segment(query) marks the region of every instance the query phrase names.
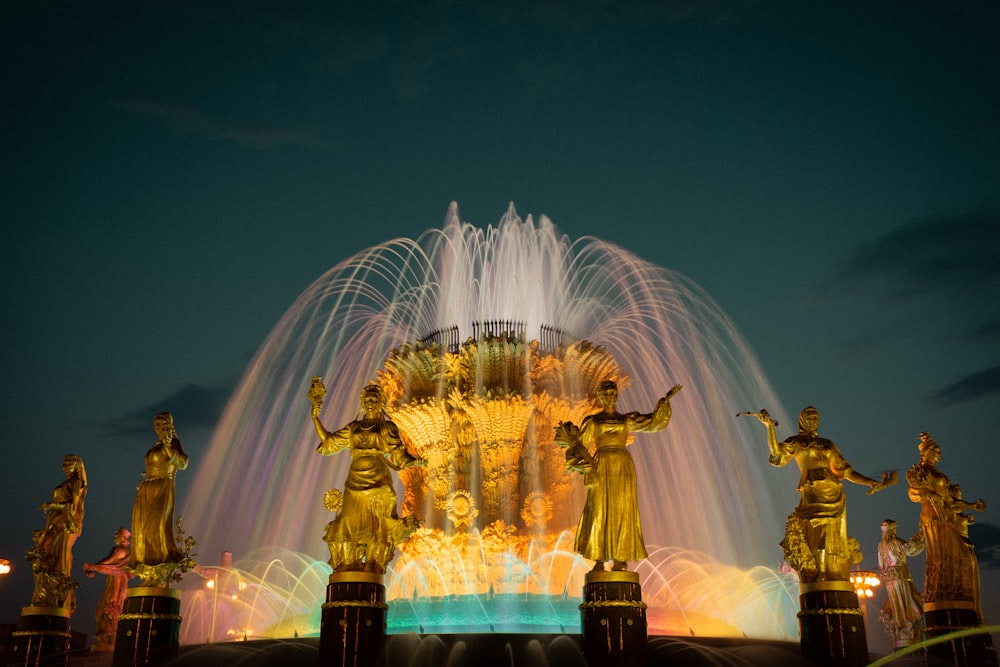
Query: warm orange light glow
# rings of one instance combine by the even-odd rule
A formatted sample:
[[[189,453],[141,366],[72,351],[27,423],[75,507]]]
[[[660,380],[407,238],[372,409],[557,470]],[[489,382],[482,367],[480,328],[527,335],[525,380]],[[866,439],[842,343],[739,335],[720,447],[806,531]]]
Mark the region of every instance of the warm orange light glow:
[[[857,594],[860,599],[870,598],[874,596],[874,591],[873,589],[881,585],[881,581],[874,572],[866,571],[856,571],[850,575],[850,582],[854,587]]]
[[[6,559],[0,557],[0,575],[4,575],[9,573],[11,569],[10,562]]]

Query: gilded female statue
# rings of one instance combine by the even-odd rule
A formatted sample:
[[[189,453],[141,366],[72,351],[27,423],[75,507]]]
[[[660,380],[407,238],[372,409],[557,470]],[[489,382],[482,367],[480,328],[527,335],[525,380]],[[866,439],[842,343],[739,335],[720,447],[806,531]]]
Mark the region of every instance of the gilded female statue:
[[[960,487],[951,483],[947,476],[936,467],[941,458],[941,449],[928,432],[922,432],[918,447],[921,460],[907,471],[908,493],[910,500],[921,504],[920,529],[926,548],[924,602],[957,601],[972,603],[982,621],[978,564],[972,545],[968,538],[968,525],[973,517],[963,513],[967,509],[982,511],[986,509],[985,501],[968,502],[963,500]]]
[[[188,468],[188,458],[175,432],[172,415],[168,412],[161,412],[154,417],[154,430],[159,438],[145,455],[145,471],[138,487],[132,513],[131,528],[132,543],[129,561],[129,570],[136,570],[141,566],[151,566],[182,563],[185,557],[175,541],[174,531],[175,481],[176,472]]]
[[[849,581],[850,567],[861,558],[855,539],[848,540],[846,525],[846,499],[842,480],[869,487],[869,495],[896,483],[896,472],[883,473],[880,480],[870,478],[854,470],[835,443],[818,435],[819,416],[816,407],[808,406],[800,414],[797,434],[779,443],[776,438],[774,422],[765,409],[754,415],[767,427],[769,463],[780,468],[794,460],[801,471],[798,486],[800,501],[786,523],[786,533],[782,544],[787,562],[798,572],[802,582],[829,581]]]
[[[426,463],[408,453],[402,442],[397,427],[385,414],[385,394],[378,385],[368,385],[361,392],[361,416],[333,433],[327,430],[319,419],[325,389],[320,378],[314,378],[309,391],[312,419],[320,441],[316,451],[324,456],[335,454],[346,449],[350,451],[351,461],[339,513],[328,525],[325,537],[331,552],[330,564],[336,571],[355,570],[382,573],[394,555],[396,545],[419,525],[415,516],[400,517],[397,510],[397,500],[390,469],[400,470]]]
[[[896,643],[921,641],[923,634],[923,616],[922,599],[911,577],[907,564],[907,557],[920,554],[925,547],[919,536],[906,542],[896,535],[896,520],[887,519],[881,523],[882,538],[877,548],[879,570],[886,594],[886,600],[879,615],[887,633]]]
[[[557,428],[556,441],[569,446],[566,453],[567,467],[583,474],[587,493],[584,509],[579,521],[574,549],[586,558],[595,561],[593,571],[602,571],[610,560],[614,571],[626,570],[628,561],[639,561],[647,557],[641,526],[638,504],[635,465],[627,448],[632,432],[658,432],[668,425],[672,414],[670,400],[682,387],[677,385],[661,399],[650,414],[617,412],[618,386],[614,381],[608,380],[599,384],[598,397],[603,404],[603,410],[585,418],[578,429],[568,421]]]
[[[88,491],[86,471],[82,460],[78,455],[68,454],[64,457],[62,469],[66,479],[53,489],[50,501],[39,506],[46,516],[44,528],[35,534],[33,547],[27,554],[32,563],[35,585],[31,605],[46,607],[59,607],[74,610],[76,602],[74,589],[77,585],[72,582],[73,546],[82,532],[84,513],[84,500]]]
[[[126,595],[129,576],[127,569],[130,553],[130,531],[121,526],[114,534],[114,546],[105,558],[95,563],[84,563],[83,569],[86,576],[93,577],[98,573],[106,575],[105,586],[95,612],[96,629],[95,636],[96,641],[95,646],[96,650],[113,650],[115,641],[118,617],[122,610],[124,599]]]

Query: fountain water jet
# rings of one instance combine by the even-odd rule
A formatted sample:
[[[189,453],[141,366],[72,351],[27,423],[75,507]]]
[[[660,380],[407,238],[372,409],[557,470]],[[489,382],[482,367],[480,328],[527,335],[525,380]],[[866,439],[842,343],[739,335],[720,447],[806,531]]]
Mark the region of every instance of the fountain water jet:
[[[341,262],[313,283],[282,317],[251,363],[227,407],[183,506],[185,516],[199,516],[202,552],[226,549],[239,553],[261,546],[278,546],[320,555],[326,514],[320,509],[323,490],[341,485],[350,462],[347,456],[318,460],[305,392],[311,377],[322,374],[330,389],[322,421],[342,425],[354,417],[360,387],[378,377],[395,399],[388,410],[403,432],[425,428],[431,440],[462,440],[453,431],[471,430],[473,464],[465,480],[446,474],[411,481],[406,498],[435,531],[452,541],[470,527],[501,549],[481,549],[484,570],[491,567],[488,556],[531,569],[523,557],[543,532],[550,537],[542,552],[559,552],[551,537],[572,525],[583,502],[579,479],[561,489],[556,512],[548,512],[555,492],[541,485],[540,456],[555,460],[545,420],[533,421],[545,412],[580,417],[592,410],[592,385],[608,376],[623,379],[622,409],[648,405],[676,382],[686,386],[674,405],[674,419],[667,431],[646,437],[630,449],[637,463],[640,506],[647,544],[683,547],[735,568],[752,568],[777,561],[779,533],[788,502],[778,502],[773,472],[751,430],[733,417],[741,409],[779,404],[741,335],[712,299],[686,277],[649,263],[611,243],[591,237],[570,242],[544,217],[522,221],[511,206],[497,227],[480,230],[460,221],[454,203],[441,230],[429,230],[417,240],[394,239]],[[463,584],[481,596],[510,574],[501,567],[499,578],[470,571],[468,550],[451,563],[433,563],[413,580],[428,580],[430,571],[458,567],[472,577]],[[449,381],[432,365],[424,376],[411,372],[425,358],[471,361],[473,368],[451,372]],[[525,501],[524,512],[483,475],[486,465],[516,473],[505,484]],[[464,371],[469,386],[459,392],[463,410],[456,410],[455,381]],[[397,573],[424,557],[405,548]],[[540,380],[551,365],[579,371]],[[402,590],[401,596],[424,595],[416,584]],[[561,577],[525,577],[550,584]],[[516,437],[493,426],[502,421]],[[429,446],[410,436],[413,448]],[[563,588],[537,593],[561,596]]]
[[[331,568],[327,564],[300,553],[282,549],[261,549],[248,554],[247,558],[214,566],[196,568],[201,577],[190,575],[178,586],[185,591],[182,601],[184,621],[181,626],[181,643],[198,643],[318,635],[320,626],[320,607],[323,601],[323,593]]]

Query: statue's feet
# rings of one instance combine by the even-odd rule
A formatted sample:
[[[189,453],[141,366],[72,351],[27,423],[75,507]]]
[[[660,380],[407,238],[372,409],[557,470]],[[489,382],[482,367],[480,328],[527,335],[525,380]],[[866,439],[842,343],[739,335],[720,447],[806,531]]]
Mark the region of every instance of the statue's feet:
[[[596,561],[591,571],[592,572],[600,572],[605,571],[605,567],[604,562],[600,561]]]
[[[613,561],[612,571],[627,571],[627,563],[623,561],[617,561]]]

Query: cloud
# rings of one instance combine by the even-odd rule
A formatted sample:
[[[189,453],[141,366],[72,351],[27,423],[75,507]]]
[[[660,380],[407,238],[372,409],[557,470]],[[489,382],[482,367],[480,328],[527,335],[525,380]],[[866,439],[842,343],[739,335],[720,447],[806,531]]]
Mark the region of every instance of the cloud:
[[[958,381],[946,387],[930,397],[930,401],[943,403],[947,405],[968,402],[990,395],[1000,393],[1000,366],[996,366],[966,376]]]
[[[719,28],[738,23],[741,15],[755,7],[757,0],[726,2],[719,0],[681,0],[665,3],[656,0],[622,3],[613,0],[540,2],[516,0],[512,3],[469,3],[456,13],[453,3],[437,2],[398,6],[395,20],[363,47],[361,64],[384,58],[390,65],[390,84],[394,93],[405,102],[462,89],[464,96],[477,92],[484,85],[497,86],[514,85],[519,101],[562,100],[569,94],[589,94],[606,83],[629,79],[636,66],[629,58],[627,45],[651,31],[668,31],[691,23]],[[352,47],[361,33],[337,32],[338,40]],[[342,47],[336,45],[332,63],[354,65],[341,56]]]
[[[251,126],[228,123],[214,119],[196,108],[145,101],[129,101],[120,103],[119,107],[129,112],[153,118],[165,124],[173,131],[179,134],[198,134],[233,141],[237,143],[266,147],[288,145],[313,146],[317,143],[309,133],[300,129],[260,126]]]
[[[868,289],[873,298],[916,299],[939,295],[963,300],[981,295],[984,291],[1000,287],[1000,214],[971,214],[930,219],[899,228],[857,248],[849,254],[835,279],[835,286],[856,292]]]
[[[991,523],[977,522],[970,527],[970,537],[974,543],[979,564],[982,569],[1000,568],[1000,526]]]
[[[858,302],[874,304],[882,315],[882,323],[857,332],[848,342],[849,350],[870,349],[907,338],[924,337],[932,330],[940,332],[946,322],[949,329],[944,336],[950,344],[994,344],[1000,337],[1000,214],[966,214],[928,219],[902,226],[855,248],[848,253],[832,280],[816,292],[825,299],[848,300],[852,307]]]
[[[121,417],[105,421],[100,426],[105,436],[116,437],[129,437],[151,435],[153,418],[158,412],[165,411],[172,413],[179,433],[189,430],[200,429],[213,429],[218,421],[231,393],[231,388],[215,387],[208,387],[192,384],[188,384],[153,405],[143,407]]]
[[[842,349],[850,356],[879,354],[892,346],[929,344],[946,355],[961,349],[963,368],[952,371],[966,375],[930,393],[927,401],[945,405],[967,403],[1000,393],[1000,358],[995,354],[1000,337],[1000,213],[972,213],[931,218],[904,225],[849,251],[832,281],[819,291],[828,305],[832,299],[851,308],[851,332]]]

